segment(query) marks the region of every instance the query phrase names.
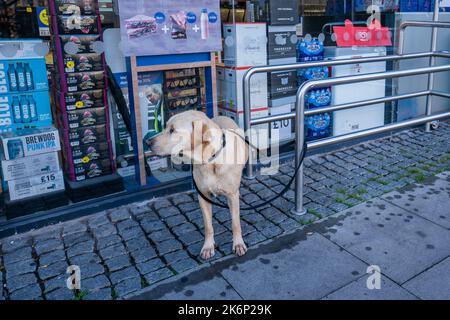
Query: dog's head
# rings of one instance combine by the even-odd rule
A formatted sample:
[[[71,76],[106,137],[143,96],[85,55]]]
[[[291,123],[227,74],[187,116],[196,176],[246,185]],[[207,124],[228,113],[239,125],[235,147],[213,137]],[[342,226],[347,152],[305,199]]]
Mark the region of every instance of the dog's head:
[[[188,111],[173,116],[169,119],[163,132],[157,136],[146,141],[151,151],[161,156],[173,155],[174,156],[183,155],[200,162],[203,163],[208,154],[212,154],[211,150],[216,150],[220,148],[221,138],[221,131],[219,127],[206,116],[203,112],[195,111]]]

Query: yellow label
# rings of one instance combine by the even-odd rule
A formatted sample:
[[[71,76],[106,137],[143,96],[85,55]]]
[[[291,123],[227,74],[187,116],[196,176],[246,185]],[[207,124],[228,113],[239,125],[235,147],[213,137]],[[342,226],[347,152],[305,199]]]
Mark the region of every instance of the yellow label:
[[[88,163],[90,160],[91,159],[87,156],[86,156],[82,158],[82,162],[84,163]]]
[[[81,101],[77,101],[75,104],[76,108],[82,108],[84,105],[85,104]]]
[[[39,17],[39,18],[42,23],[43,24],[47,26],[49,25],[49,22],[47,13],[47,9],[44,9],[40,12]]]
[[[68,61],[66,64],[67,68],[72,68],[70,69],[74,68],[75,63],[72,61]]]
[[[32,8],[31,7],[27,7],[26,10],[26,12],[31,13],[32,12]]]

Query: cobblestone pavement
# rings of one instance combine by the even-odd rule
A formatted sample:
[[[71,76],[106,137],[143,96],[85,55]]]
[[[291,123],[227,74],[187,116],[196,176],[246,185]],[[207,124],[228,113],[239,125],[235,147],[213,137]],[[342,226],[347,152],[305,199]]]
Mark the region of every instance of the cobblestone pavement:
[[[123,297],[171,276],[197,267],[204,262],[198,255],[203,241],[203,221],[195,193],[188,192],[128,205],[0,240],[0,299],[115,299]],[[250,248],[256,244],[294,230],[322,218],[411,183],[423,181],[426,177],[448,170],[450,166],[450,124],[442,122],[438,129],[428,134],[419,129],[404,131],[389,138],[374,140],[330,153],[311,156],[305,160],[305,205],[309,213],[303,216],[291,215],[290,210],[293,206],[294,190],[290,190],[281,198],[259,210],[242,212],[242,224],[244,239]],[[242,182],[241,197],[244,204],[255,204],[281,190],[293,172],[293,163],[289,162],[281,166],[279,174],[271,176],[260,176],[253,180]],[[232,253],[230,213],[222,208],[214,208],[214,226],[218,248],[214,260]],[[81,291],[69,291],[66,286],[66,268],[70,265],[78,265],[81,270]]]

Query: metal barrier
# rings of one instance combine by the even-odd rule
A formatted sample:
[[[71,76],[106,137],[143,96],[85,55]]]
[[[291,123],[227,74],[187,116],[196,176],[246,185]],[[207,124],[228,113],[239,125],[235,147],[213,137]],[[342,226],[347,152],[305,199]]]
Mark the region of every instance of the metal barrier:
[[[421,21],[405,21],[399,25],[399,33],[398,54],[401,55],[404,53],[404,37],[405,31],[407,27],[432,27],[431,46],[430,52],[435,52],[437,49],[437,28],[450,28],[450,22],[438,22],[439,10],[439,0],[436,0],[435,3],[433,17],[433,22]],[[431,115],[432,111],[432,96],[427,94],[426,108],[425,115]],[[432,91],[434,86],[434,75],[429,73],[427,87],[429,91]],[[435,66],[435,56],[430,56],[429,66]],[[426,131],[429,132],[430,130],[430,123],[426,123]]]
[[[450,22],[439,22],[435,21],[431,22],[425,21],[405,21],[400,24],[399,29],[399,40],[398,47],[397,51],[399,55],[402,55],[404,50],[404,34],[407,27],[430,27],[434,29],[437,28],[450,28]],[[433,37],[432,38],[432,46],[436,46],[437,40]],[[435,48],[431,51],[436,51],[436,47]]]
[[[449,97],[450,95],[446,93],[436,93],[427,90],[420,92],[399,95],[367,100],[351,103],[319,108],[305,111],[305,97],[308,91],[314,88],[327,87],[335,85],[339,85],[378,80],[432,73],[450,71],[450,65],[438,66],[396,71],[384,72],[342,77],[311,81],[305,82],[299,89],[297,93],[296,110],[297,112],[251,120],[249,121],[248,128],[253,125],[288,119],[295,117],[296,131],[296,148],[295,167],[299,166],[304,140],[304,117],[320,113],[348,109],[376,103],[416,97],[424,95],[432,95],[434,94],[445,97]],[[450,117],[450,111],[439,114],[424,116],[396,123],[343,135],[323,139],[307,143],[309,149],[335,144],[335,143],[347,141],[372,135],[417,125]],[[295,207],[291,210],[296,214],[301,215],[307,213],[303,206],[303,163],[299,169],[296,177],[295,192]],[[275,68],[275,67],[266,67],[254,68],[261,70]]]
[[[394,55],[374,57],[349,59],[342,59],[303,63],[299,63],[283,65],[254,67],[248,70],[243,79],[243,87],[244,103],[243,107],[244,115],[244,130],[250,140],[249,130],[252,125],[262,124],[277,121],[294,118],[296,113],[291,113],[266,117],[257,119],[251,119],[251,106],[250,83],[251,79],[254,74],[282,71],[297,69],[305,69],[309,68],[334,66],[350,64],[386,61],[393,61],[431,57],[435,57],[450,58],[450,52],[425,52],[423,53],[418,53],[399,55]],[[435,93],[428,90],[419,92],[388,97],[365,101],[364,104],[354,103],[350,103],[331,107],[314,109],[324,113],[324,110],[333,111],[345,109],[377,103],[424,96],[434,95]],[[245,178],[252,179],[255,177],[252,163],[248,163],[246,167]],[[305,115],[311,115],[314,110],[308,110]],[[445,93],[439,93],[440,96],[447,94]],[[252,155],[249,159],[253,159]]]
[[[369,81],[424,74],[429,74],[439,72],[450,71],[450,65],[439,66],[420,68],[407,70],[395,71],[350,76],[311,81],[305,83],[298,89],[297,98],[295,119],[296,125],[296,167],[299,163],[304,141],[304,120],[305,114],[311,115],[331,110],[337,110],[348,109],[349,107],[344,105],[310,110],[305,113],[305,96],[309,90],[315,88]],[[308,148],[314,148],[333,144],[367,136],[416,125],[450,117],[450,111],[435,115],[428,115],[392,124],[352,133],[323,139],[308,143]],[[293,212],[300,215],[307,213],[303,206],[303,164],[297,174],[295,190],[295,208],[293,208]],[[381,102],[388,98],[395,100],[399,99],[399,95],[385,98],[374,99],[353,103],[351,108],[360,106],[370,104],[377,100]],[[411,97],[412,94],[402,95],[401,98]],[[432,92],[424,91],[429,94]]]

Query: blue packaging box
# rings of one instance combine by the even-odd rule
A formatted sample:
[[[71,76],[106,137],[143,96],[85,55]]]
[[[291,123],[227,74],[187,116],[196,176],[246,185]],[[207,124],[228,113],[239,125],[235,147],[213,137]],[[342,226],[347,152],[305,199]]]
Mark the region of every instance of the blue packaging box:
[[[400,0],[399,6],[400,12],[417,12],[419,7],[419,1],[417,0]]]
[[[0,60],[0,94],[14,93],[21,94],[43,90],[48,91],[49,87],[48,82],[45,61],[42,57],[35,59],[22,59]]]
[[[328,112],[305,117],[305,132],[307,141],[324,138],[332,135],[332,114]],[[306,97],[306,108],[311,109],[328,106],[331,102],[331,88],[322,88],[320,89],[316,89],[309,91]]]
[[[0,133],[11,132],[15,132],[22,129],[48,126],[52,124],[52,116],[48,91],[32,91],[32,92],[0,94]]]
[[[435,1],[433,0],[418,0],[418,11],[421,12],[433,12],[434,10],[434,5]]]
[[[324,59],[324,43],[317,38],[313,38],[309,39],[304,38],[297,43],[297,55],[298,53],[297,61],[300,62],[319,61]]]

